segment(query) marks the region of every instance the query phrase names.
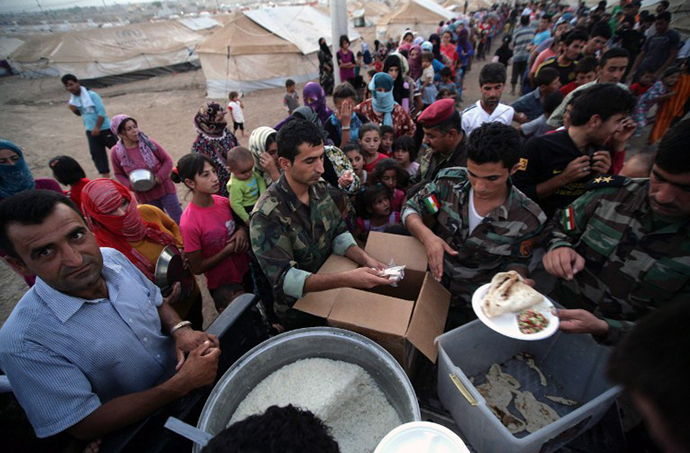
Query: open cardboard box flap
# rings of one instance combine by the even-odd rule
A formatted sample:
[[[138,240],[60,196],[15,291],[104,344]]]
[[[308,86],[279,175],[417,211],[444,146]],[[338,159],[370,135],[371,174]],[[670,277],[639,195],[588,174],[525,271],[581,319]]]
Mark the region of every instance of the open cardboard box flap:
[[[450,294],[441,284],[434,280],[430,273],[426,273],[418,301],[415,305],[406,335],[407,340],[435,364],[438,352],[435,338],[443,334],[450,303]]]
[[[330,290],[310,293],[296,302],[293,308],[323,318],[328,318],[335,302],[343,288],[338,288]],[[337,273],[355,269],[359,266],[349,259],[338,255],[331,255],[319,270],[318,273],[324,274]]]
[[[422,272],[426,272],[427,268],[427,261],[426,252],[423,244],[414,237],[390,234],[378,232],[370,232],[366,246],[365,251],[374,258],[388,265],[391,259],[394,261],[395,265],[406,265],[406,270],[409,269]]]

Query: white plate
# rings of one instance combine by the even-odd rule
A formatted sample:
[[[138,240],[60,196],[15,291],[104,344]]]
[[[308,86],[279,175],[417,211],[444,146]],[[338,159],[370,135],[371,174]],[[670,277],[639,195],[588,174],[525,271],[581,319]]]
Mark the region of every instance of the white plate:
[[[543,302],[531,308],[541,313],[549,322],[549,325],[545,329],[540,332],[532,334],[527,334],[521,333],[518,326],[517,313],[509,313],[491,318],[487,317],[482,307],[484,297],[487,293],[491,283],[487,283],[476,290],[472,298],[472,306],[475,313],[484,324],[493,330],[501,334],[511,338],[530,341],[541,340],[549,337],[557,332],[559,324],[559,318],[552,314],[553,304],[547,297],[543,296]]]
[[[446,427],[430,422],[410,422],[397,427],[384,437],[377,447],[374,453],[471,453],[460,437]]]

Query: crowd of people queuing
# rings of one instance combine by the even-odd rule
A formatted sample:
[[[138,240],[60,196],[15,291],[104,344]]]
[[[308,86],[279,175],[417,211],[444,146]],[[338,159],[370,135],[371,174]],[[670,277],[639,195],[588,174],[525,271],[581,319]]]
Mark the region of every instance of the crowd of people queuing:
[[[689,48],[672,28],[668,2],[662,1],[654,14],[640,10],[640,2],[623,0],[612,8],[562,5],[556,2],[496,6],[443,23],[428,38],[408,29],[397,41],[363,43],[357,54],[346,35],[331,49],[323,38],[319,42],[319,81],[305,84],[300,98],[295,81],[287,79],[282,102],[288,116],[277,125],[254,127],[244,148],[234,134],[245,129],[242,96],[230,92],[228,107],[214,101],[203,104],[192,120],[198,134],[188,153],[175,163],[162,145],[144,133],[146,126],[125,113],[108,118],[101,98],[71,74],[61,79],[71,96],[68,107],[85,122],[90,153],[101,178],[90,180],[75,158],[61,154],[48,162],[56,180],[34,178],[18,145],[0,140],[0,249],[5,260],[32,286],[0,331],[0,363],[39,438],[66,432],[80,439],[93,439],[139,419],[177,397],[213,381],[218,360],[217,339],[202,332],[201,293],[197,284],[183,295],[177,287],[164,298],[154,284],[155,261],[166,246],[177,246],[191,272],[204,277],[219,313],[244,291],[258,294],[276,331],[323,324],[323,320],[293,309],[294,302],[306,294],[341,287],[368,288],[391,283],[378,272],[386,266],[363,251],[371,231],[415,236],[424,245],[432,274],[452,295],[447,330],[474,319],[470,303],[473,292],[499,271],[513,270],[566,308],[558,311],[563,332],[592,334],[600,343],[617,344],[641,317],[690,295],[690,197],[690,120],[682,120],[690,105]],[[346,256],[362,267],[338,274],[316,274],[330,254]],[[632,136],[641,134],[651,119],[655,122],[647,142],[658,146],[630,156]],[[471,101],[463,91],[466,73],[479,70],[480,99]],[[153,188],[138,192],[129,176],[142,168],[153,174]],[[663,445],[677,444],[690,451],[687,432],[657,432]],[[190,190],[191,200],[183,213],[175,184]],[[507,84],[520,97],[511,106],[500,101]],[[653,410],[663,411],[667,402],[644,395]],[[138,410],[128,406],[136,394]]]

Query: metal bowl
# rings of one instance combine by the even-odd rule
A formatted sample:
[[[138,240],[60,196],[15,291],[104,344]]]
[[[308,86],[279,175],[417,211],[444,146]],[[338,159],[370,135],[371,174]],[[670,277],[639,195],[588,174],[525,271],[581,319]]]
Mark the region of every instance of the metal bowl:
[[[164,248],[157,260],[154,275],[155,284],[161,289],[161,293],[167,297],[172,290],[173,285],[178,281],[181,285],[181,299],[184,299],[191,294],[194,287],[194,278],[189,269],[185,269],[183,259],[179,250],[175,247],[169,245]]]
[[[154,174],[150,170],[144,169],[139,169],[132,171],[129,175],[129,180],[133,187],[136,192],[145,192],[152,189],[156,185],[155,178]]]

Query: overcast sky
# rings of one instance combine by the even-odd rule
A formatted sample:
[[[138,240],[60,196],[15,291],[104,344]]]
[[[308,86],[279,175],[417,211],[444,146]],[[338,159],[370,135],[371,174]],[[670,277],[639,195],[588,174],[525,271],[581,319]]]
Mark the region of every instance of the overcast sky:
[[[26,11],[27,12],[35,12],[40,11],[38,3],[42,6],[44,10],[51,9],[56,9],[69,8],[75,6],[102,6],[104,1],[106,5],[129,3],[140,3],[155,0],[135,0],[137,1],[124,0],[39,0],[25,0],[0,0],[0,12],[5,13]]]

